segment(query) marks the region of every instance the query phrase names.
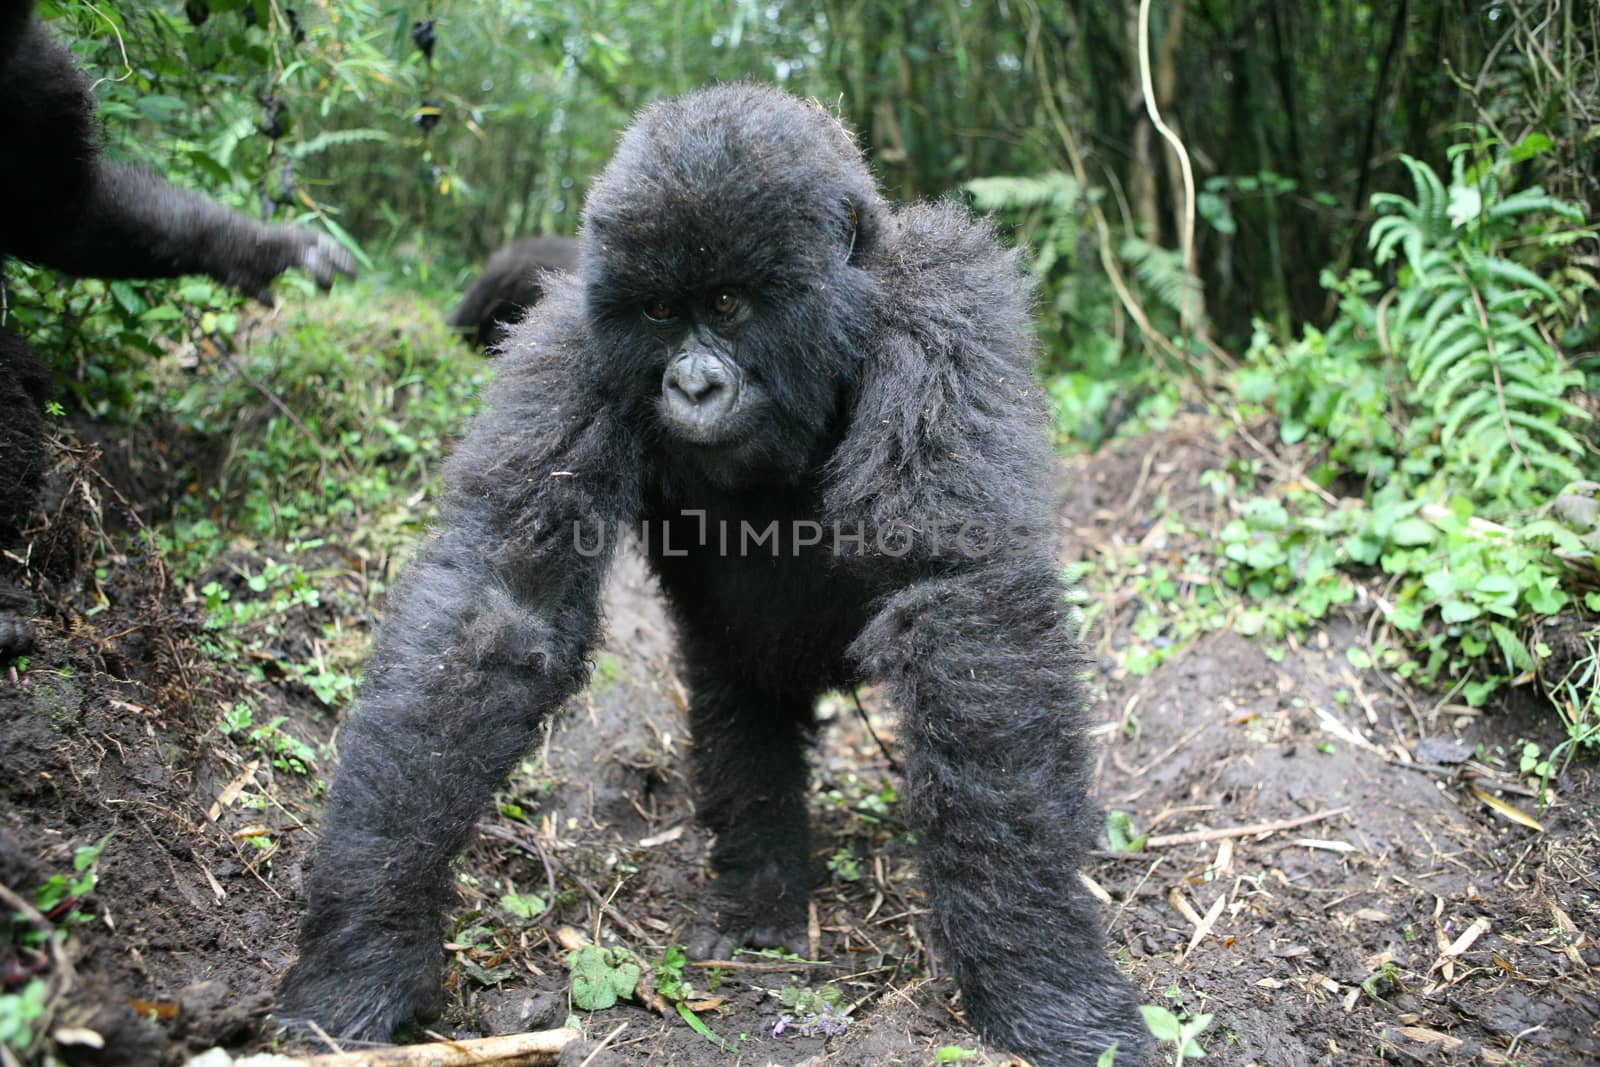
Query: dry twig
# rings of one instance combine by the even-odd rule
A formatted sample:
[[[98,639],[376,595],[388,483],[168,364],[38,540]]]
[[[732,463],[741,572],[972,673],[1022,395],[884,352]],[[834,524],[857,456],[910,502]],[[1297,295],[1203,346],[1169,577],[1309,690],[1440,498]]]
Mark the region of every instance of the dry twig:
[[[308,1067],[477,1067],[482,1064],[497,1067],[543,1067],[555,1064],[562,1049],[581,1035],[574,1029],[551,1030],[457,1041],[450,1040],[403,1046],[315,1055],[298,1061]]]
[[[1144,844],[1146,850],[1172,847],[1266,834],[1289,829],[1324,820],[1343,813],[1350,809],[1346,806],[1295,818],[1235,827],[1229,827],[1149,837]]]

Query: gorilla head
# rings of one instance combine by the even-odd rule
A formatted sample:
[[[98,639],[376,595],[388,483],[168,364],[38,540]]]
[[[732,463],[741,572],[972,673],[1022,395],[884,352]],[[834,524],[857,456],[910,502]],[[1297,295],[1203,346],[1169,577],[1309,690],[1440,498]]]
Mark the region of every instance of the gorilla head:
[[[887,211],[859,151],[836,120],[816,106],[763,87],[725,86],[653,106],[624,136],[613,161],[595,183],[585,210],[580,273],[598,352],[619,395],[655,398],[648,424],[661,433],[660,448],[724,489],[794,479],[814,464],[839,428],[838,417],[859,371],[876,309],[871,252]]]

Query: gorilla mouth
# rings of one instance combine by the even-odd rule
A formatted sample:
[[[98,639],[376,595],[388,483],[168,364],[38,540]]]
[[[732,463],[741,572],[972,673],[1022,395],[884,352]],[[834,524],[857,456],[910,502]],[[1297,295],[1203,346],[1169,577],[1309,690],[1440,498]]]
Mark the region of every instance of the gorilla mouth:
[[[665,424],[672,436],[682,442],[705,448],[726,448],[736,444],[739,436],[735,423],[739,421],[725,414],[712,413],[696,410],[683,410],[669,398],[665,398],[662,403]]]

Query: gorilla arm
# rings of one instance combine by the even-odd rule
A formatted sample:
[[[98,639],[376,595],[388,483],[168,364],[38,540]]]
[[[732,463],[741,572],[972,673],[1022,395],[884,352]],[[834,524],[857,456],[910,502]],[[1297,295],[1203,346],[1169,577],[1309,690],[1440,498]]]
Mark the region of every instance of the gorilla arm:
[[[933,933],[962,993],[967,1017],[988,1043],[1024,1055],[1039,1067],[1092,1064],[1115,1040],[1126,1063],[1146,1042],[1133,990],[1104,953],[1099,909],[1077,877],[1101,818],[1091,799],[1087,744],[1083,737],[1085,697],[1077,677],[1081,666],[1052,560],[1042,557],[998,560],[920,583],[890,598],[851,650],[869,676],[887,682],[890,699],[905,717],[907,812],[920,834]]]
[[[287,1021],[314,1019],[334,1036],[385,1041],[396,1027],[431,1009],[439,994],[446,912],[453,899],[450,861],[461,851],[492,793],[531,746],[541,725],[587,678],[586,658],[600,637],[599,597],[616,530],[636,514],[638,457],[630,435],[574,381],[582,339],[546,344],[555,332],[547,326],[504,365],[486,408],[450,463],[444,528],[422,551],[393,597],[379,631],[355,716],[340,732],[341,765],[333,783],[308,894],[300,958],[285,979],[279,1015]]]
[[[1031,370],[1032,344],[1025,332],[1028,288],[1015,261],[960,209],[947,205],[906,210],[891,241],[903,273],[884,272],[886,330],[868,360],[849,432],[833,459],[828,507],[835,517],[879,530],[897,525],[915,538],[899,564],[910,578],[881,603],[850,651],[866,676],[884,681],[905,725],[907,813],[919,831],[934,932],[960,988],[968,1016],[985,1039],[1045,1067],[1090,1064],[1115,1040],[1126,1058],[1146,1044],[1133,989],[1105,956],[1098,911],[1076,874],[1100,824],[1091,799],[1081,668],[1055,560],[1043,540],[1052,528],[1048,476],[1054,466]],[[954,533],[964,523],[981,528],[992,550],[982,558],[964,558]],[[892,560],[867,559],[866,567],[890,568]]]

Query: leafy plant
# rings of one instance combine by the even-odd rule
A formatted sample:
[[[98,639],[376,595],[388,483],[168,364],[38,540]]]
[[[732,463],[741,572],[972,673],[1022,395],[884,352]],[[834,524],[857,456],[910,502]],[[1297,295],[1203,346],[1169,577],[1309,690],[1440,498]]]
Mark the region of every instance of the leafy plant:
[[[1106,827],[1111,852],[1139,853],[1143,851],[1149,835],[1137,832],[1130,814],[1116,809],[1106,812]]]
[[[268,759],[274,767],[287,773],[308,775],[316,760],[316,751],[310,746],[281,728],[288,720],[287,716],[275,716],[266,723],[257,725],[254,720],[254,710],[248,702],[240,701],[229,707],[218,720],[218,730],[225,735],[242,740],[252,749]]]
[[[641,966],[627,949],[585,945],[572,950],[569,955],[571,974],[571,995],[574,1006],[587,1011],[603,1010],[614,1006],[619,1000],[632,998],[636,992],[641,974]]]
[[[500,898],[500,904],[508,912],[521,919],[533,919],[547,911],[549,906],[545,897],[537,894],[529,894],[507,893]]]
[[[1171,392],[1173,383],[1157,364],[1123,345],[1130,330],[1117,296],[1096,255],[1101,236],[1085,224],[1084,204],[1102,199],[1104,190],[1085,187],[1070,175],[1058,171],[1036,176],[984,177],[965,183],[976,210],[997,215],[1014,229],[1018,244],[1031,250],[1030,271],[1039,289],[1038,316],[1044,378],[1060,434],[1094,447],[1107,438],[1121,420],[1115,409],[1129,407],[1128,398],[1152,393],[1151,403]],[[1166,313],[1161,325],[1176,326],[1179,309],[1197,303],[1198,281],[1183,271],[1179,254],[1129,234],[1115,250],[1118,259],[1131,268],[1128,284],[1156,298],[1149,303],[1151,315]]]
[[[1205,1054],[1195,1038],[1213,1022],[1213,1015],[1209,1013],[1180,1016],[1164,1007],[1157,1005],[1140,1005],[1140,1010],[1147,1028],[1158,1041],[1176,1045],[1176,1056],[1173,1067],[1181,1067],[1186,1059],[1203,1058]]]
[[[1567,309],[1558,293],[1533,270],[1502,253],[1502,244],[1517,237],[1537,249],[1563,246],[1577,236],[1594,236],[1582,228],[1583,211],[1534,187],[1502,197],[1499,167],[1486,163],[1467,170],[1468,146],[1454,148],[1452,177],[1448,187],[1426,163],[1402,155],[1415,187],[1414,200],[1395,194],[1376,194],[1373,205],[1385,214],[1374,223],[1369,238],[1375,262],[1383,266],[1403,251],[1406,264],[1388,325],[1409,376],[1411,403],[1430,415],[1445,465],[1471,474],[1471,487],[1500,492],[1514,505],[1526,504],[1541,489],[1549,493],[1580,477],[1586,449],[1568,425],[1589,420],[1589,414],[1567,396],[1583,387],[1583,374],[1567,362],[1539,326],[1559,319]],[[1581,228],[1550,229],[1550,220],[1564,220]]]
[[[860,862],[853,852],[848,849],[841,848],[837,850],[829,857],[827,864],[828,871],[841,881],[852,882],[858,881],[861,877]]]
[[[1536,621],[1573,609],[1595,547],[1582,539],[1587,533],[1533,513],[1557,500],[1562,487],[1596,472],[1581,373],[1558,346],[1562,323],[1579,313],[1581,281],[1558,290],[1540,275],[1546,260],[1581,239],[1593,239],[1577,207],[1536,189],[1507,190],[1512,158],[1481,143],[1452,149],[1449,181],[1420,160],[1404,157],[1414,195],[1377,194],[1370,242],[1377,265],[1395,269],[1392,288],[1362,270],[1323,280],[1338,296],[1338,315],[1326,331],[1310,330],[1282,349],[1259,327],[1245,368],[1233,378],[1240,400],[1274,407],[1283,441],[1312,448],[1314,480],[1362,497],[1361,507],[1328,507],[1329,495],[1294,491],[1248,502],[1222,534],[1225,581],[1264,607],[1291,597],[1311,617],[1350,599],[1351,587],[1339,569],[1373,567],[1394,577],[1382,601],[1393,645],[1379,643],[1380,663],[1426,685],[1450,684],[1474,705],[1511,679],[1535,674],[1546,651],[1528,636]],[[1591,691],[1568,722],[1593,721]]]
[[[16,1053],[26,1052],[32,1044],[35,1037],[33,1027],[44,1015],[48,984],[43,979],[32,979],[16,992],[0,995],[0,1049],[8,1049]]]
[[[72,861],[73,875],[53,874],[35,892],[34,905],[41,914],[58,925],[81,924],[92,921],[93,916],[77,907],[98,885],[98,865],[102,852],[114,834],[112,830],[92,845],[79,846],[74,851]],[[35,943],[45,936],[42,931],[30,931],[22,935],[24,943]]]
[[[667,946],[661,959],[653,968],[652,977],[655,993],[672,1005],[678,1014],[690,1028],[707,1041],[725,1050],[732,1050],[733,1044],[712,1030],[695,1012],[689,1003],[694,991],[683,975],[688,959],[681,945]]]

